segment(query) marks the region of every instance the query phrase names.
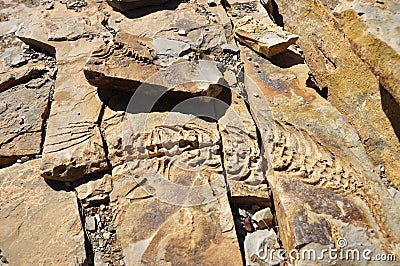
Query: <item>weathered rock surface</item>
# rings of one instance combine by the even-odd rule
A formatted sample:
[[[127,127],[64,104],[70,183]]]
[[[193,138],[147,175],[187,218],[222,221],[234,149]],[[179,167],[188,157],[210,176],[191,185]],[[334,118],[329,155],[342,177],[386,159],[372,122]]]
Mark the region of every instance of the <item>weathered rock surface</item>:
[[[68,192],[52,189],[43,179],[40,175],[39,168],[40,160],[35,160],[22,164],[17,164],[0,170],[0,220],[2,225],[0,229],[0,246],[10,265],[45,265],[49,264],[66,265],[86,265],[86,259],[84,237],[77,203],[74,192]]]
[[[100,35],[105,30],[101,30],[100,25],[94,26],[90,26],[90,18],[86,17],[72,17],[68,18],[53,18],[50,20],[32,19],[34,20],[23,22],[16,33],[16,36],[26,43],[46,51],[50,54],[54,56],[56,55],[56,44],[51,42],[70,41],[74,41],[83,38],[92,38]]]
[[[399,231],[394,201],[388,194],[386,188],[380,183],[379,176],[371,171],[373,167],[369,160],[355,131],[337,109],[324,100],[312,89],[306,87],[309,70],[305,64],[298,63],[287,69],[280,68],[246,48],[242,48],[242,56],[245,63],[245,72],[249,75],[246,84],[248,99],[265,145],[268,159],[268,151],[273,153],[273,160],[269,167],[275,169],[266,176],[272,189],[280,235],[285,250],[300,249],[307,244],[319,249],[334,244],[340,238],[345,238],[348,242],[349,248],[359,247],[361,238],[371,248],[389,253],[396,253],[399,236]],[[274,120],[277,125],[272,133],[275,137],[274,147],[270,147],[268,141],[271,134],[270,122],[272,117],[268,116],[268,107],[260,106],[260,97],[254,97],[258,92],[268,97]],[[287,63],[292,54],[288,54]],[[332,260],[328,263],[338,263]]]
[[[370,66],[382,85],[400,105],[400,41],[399,36],[400,24],[399,19],[400,9],[400,5],[397,1],[393,1],[370,3],[366,1],[354,1],[350,2],[344,1],[340,1],[334,10],[334,14],[351,44],[354,51],[362,60]]]
[[[56,71],[55,59],[45,55],[45,54],[21,47],[22,43],[17,42],[20,46],[12,46],[5,49],[0,61],[0,121],[1,126],[0,149],[0,165],[5,166],[11,164],[21,157],[28,158],[41,154],[41,146],[43,139],[43,132],[49,112],[49,104],[54,85],[54,74]]]
[[[379,82],[370,69],[354,52],[351,45],[346,37],[347,32],[340,29],[340,23],[320,1],[297,1],[294,5],[292,1],[278,0],[279,9],[285,20],[285,28],[300,36],[298,43],[303,49],[308,64],[320,88],[327,91],[327,99],[343,113],[356,129],[367,152],[376,166],[383,164],[386,168],[386,174],[397,188],[400,184],[399,172],[400,162],[400,145],[398,135],[398,124],[397,119],[385,114],[385,101],[381,94]],[[398,62],[393,69],[397,69]],[[397,108],[395,104],[390,108]]]
[[[17,162],[14,166],[0,170],[0,264],[19,264],[172,265],[315,265],[349,265],[349,261],[326,257],[312,261],[292,256],[291,249],[312,256],[311,249],[319,256],[325,248],[340,248],[344,251],[372,252],[400,256],[399,193],[391,181],[399,165],[397,102],[398,69],[396,33],[398,4],[393,1],[332,0],[310,1],[263,0],[129,1],[22,1],[2,0],[0,4],[0,115],[4,118],[0,141],[0,167]],[[381,265],[373,261],[363,260],[356,265]],[[297,37],[285,30],[298,34],[300,47],[293,43]],[[42,180],[38,175],[63,181]],[[286,250],[286,259],[279,256],[282,248]]]
[[[103,141],[97,123],[99,119],[102,103],[98,97],[96,88],[87,83],[82,70],[87,56],[93,51],[92,46],[100,43],[100,39],[89,40],[83,37],[91,34],[90,30],[85,30],[84,26],[78,27],[85,22],[73,18],[74,23],[66,28],[71,32],[59,30],[66,22],[59,22],[58,27],[38,27],[37,23],[48,23],[44,21],[26,23],[21,26],[17,34],[20,39],[32,45],[57,55],[58,70],[52,104],[44,144],[41,168],[43,176],[50,179],[69,180],[77,180],[88,174],[107,169],[108,167],[103,146]],[[58,43],[49,36],[61,35],[55,39],[65,40],[65,42]],[[76,36],[70,38],[67,36]],[[76,41],[67,41],[76,39]]]
[[[200,0],[195,2],[183,2],[176,6],[148,14],[137,17],[137,11],[132,11],[132,16],[138,18],[134,19],[129,19],[125,18],[122,23],[115,23],[121,16],[120,14],[112,13],[109,19],[110,27],[116,31],[149,38],[153,39],[160,38],[184,42],[190,45],[193,50],[207,52],[207,54],[211,53],[216,50],[220,49],[220,46],[226,43],[232,33],[232,29],[231,22],[227,16],[222,6],[209,7],[206,0]],[[199,55],[194,54],[191,58],[199,59]],[[179,31],[184,32],[186,34],[179,34]]]
[[[166,43],[166,40],[157,39],[153,40],[148,38],[123,33],[116,36],[114,43],[102,46],[94,52],[84,68],[85,76],[92,85],[102,88],[113,89],[125,91],[135,91],[144,81],[148,87],[147,94],[163,95],[165,93],[169,95],[177,97],[200,96],[217,96],[222,88],[218,85],[223,83],[223,77],[217,67],[214,63],[205,61],[200,64],[178,64],[164,71],[160,62],[157,62],[157,55],[167,55],[168,46],[161,48],[159,41]],[[174,49],[172,45],[184,45],[186,50],[190,45],[181,42],[169,40],[168,43],[172,48],[169,49],[170,52]],[[175,53],[175,58],[179,57],[181,53]],[[202,85],[195,82],[197,80],[201,81]],[[156,51],[156,47],[162,51]],[[174,56],[174,52],[170,55]]]
[[[268,265],[280,265],[280,261],[275,254],[271,253],[270,254],[271,250],[277,250],[281,247],[279,246],[277,236],[273,230],[259,230],[253,233],[250,233],[246,238],[244,242],[246,265],[254,266],[267,264]]]
[[[255,20],[252,16],[245,16],[237,21],[235,25],[235,36],[238,41],[250,47],[256,51],[269,57],[273,56],[282,52],[286,50],[289,46],[297,41],[298,36],[286,32],[271,22],[267,23],[264,21],[259,21]]]
[[[41,150],[42,135],[42,131],[48,111],[48,105],[50,93],[53,85],[51,80],[44,80],[40,87],[28,88],[23,85],[17,86],[7,91],[0,94],[0,104],[1,108],[0,113],[1,134],[0,141],[0,165],[6,165],[10,160],[14,160],[23,156],[32,156],[40,154]]]
[[[215,123],[202,120],[191,115],[176,113],[152,113],[147,114],[128,114],[129,119],[124,136],[129,159],[126,164],[115,167],[112,172],[115,179],[114,189],[111,195],[111,203],[117,215],[115,225],[125,258],[125,263],[133,265],[168,263],[176,263],[186,265],[207,263],[218,264],[225,262],[234,265],[241,265],[241,257],[236,237],[232,216],[230,212],[225,182],[222,172],[222,164],[219,154],[219,133]]]
[[[43,177],[51,179],[68,180],[74,181],[81,178],[87,174],[108,169],[107,161],[104,150],[102,137],[97,123],[99,119],[102,106],[102,103],[98,97],[96,88],[88,84],[82,70],[85,62],[83,47],[91,48],[86,41],[82,41],[78,46],[80,55],[72,60],[67,59],[63,64],[59,64],[59,68],[56,81],[54,95],[50,113],[44,146],[41,168]],[[90,55],[90,49],[86,54]],[[68,44],[66,48],[71,49]]]

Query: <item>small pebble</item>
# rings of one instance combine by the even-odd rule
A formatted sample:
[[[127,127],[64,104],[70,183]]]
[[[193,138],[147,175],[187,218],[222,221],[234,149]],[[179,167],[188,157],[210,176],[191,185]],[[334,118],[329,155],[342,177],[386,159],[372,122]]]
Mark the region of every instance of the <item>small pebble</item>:
[[[253,93],[253,96],[258,98],[259,96],[259,94],[257,93]]]
[[[119,23],[122,22],[123,19],[121,18],[117,18],[116,20],[115,18],[115,23]]]
[[[54,8],[54,3],[53,2],[51,3],[50,4],[46,6],[46,10],[50,10]]]
[[[107,240],[109,240],[111,236],[112,235],[108,232],[104,232],[103,234],[103,238]]]
[[[106,209],[106,206],[103,204],[100,205],[100,210],[103,211]]]
[[[85,226],[86,230],[93,232],[96,231],[96,220],[94,216],[89,216],[85,218]]]
[[[24,156],[22,157],[21,158],[21,162],[23,163],[29,161],[30,158],[28,156]]]
[[[178,32],[178,35],[182,36],[186,36],[187,34],[185,30],[184,29],[180,29]]]

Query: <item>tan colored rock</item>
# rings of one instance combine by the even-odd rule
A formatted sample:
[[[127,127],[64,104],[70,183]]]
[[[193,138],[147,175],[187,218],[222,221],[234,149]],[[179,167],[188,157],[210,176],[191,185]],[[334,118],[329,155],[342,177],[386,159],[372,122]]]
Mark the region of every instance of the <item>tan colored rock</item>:
[[[285,21],[285,28],[301,36],[298,43],[303,49],[308,64],[320,88],[326,88],[328,100],[339,109],[353,125],[357,131],[368,154],[372,159],[375,166],[382,165],[386,166],[386,174],[396,187],[400,185],[399,171],[400,163],[400,144],[397,134],[397,127],[395,120],[385,113],[384,99],[381,95],[379,82],[370,69],[353,51],[346,34],[340,29],[341,25],[331,12],[318,1],[298,1],[294,4],[292,1],[280,0],[277,3]]]
[[[141,12],[137,9],[125,14],[129,16],[124,18],[123,23],[115,23],[122,15],[118,12],[110,12],[109,24],[115,31],[122,32],[154,39],[161,38],[183,42],[189,44],[192,49],[209,53],[219,49],[221,45],[225,44],[231,33],[231,24],[221,4],[214,7],[209,7],[206,0],[198,0],[196,3],[182,2],[178,5],[172,1],[170,8],[161,8],[155,12]],[[179,30],[183,31],[187,34],[179,35]],[[129,14],[136,18],[131,20]],[[138,18],[138,14],[143,14],[139,17]]]
[[[105,174],[104,176],[98,179],[88,181],[87,183],[82,184],[78,184],[75,188],[77,193],[77,197],[83,205],[87,205],[103,203],[109,202],[109,195],[111,192],[113,187],[111,175]]]
[[[3,92],[15,86],[25,83],[30,80],[40,76],[49,71],[50,69],[44,66],[45,65],[39,66],[41,65],[37,66],[28,65],[30,66],[25,66],[21,68],[9,70],[11,69],[9,69],[5,70],[8,72],[1,72],[2,76],[0,80],[0,92]]]
[[[258,185],[266,181],[263,172],[262,166],[263,160],[258,144],[258,139],[255,125],[253,120],[242,97],[238,97],[238,95],[235,91],[231,91],[228,96],[230,96],[229,107],[223,115],[218,121],[221,134],[222,143],[224,154],[224,165],[226,172],[228,182],[243,181],[247,184],[254,185]]]
[[[273,215],[270,208],[265,208],[263,209],[258,211],[252,216],[252,220],[256,221],[259,229],[271,228],[273,223]]]
[[[22,23],[17,32],[16,31],[16,36],[26,43],[44,50],[54,56],[56,55],[56,44],[51,42],[68,41],[74,41],[78,39],[99,36],[103,30],[102,30],[98,24],[97,27],[91,26],[88,22],[89,18],[85,17],[72,17],[68,18],[62,17],[64,18],[52,18],[51,20],[35,19]]]
[[[350,2],[344,1],[339,1],[336,5],[332,5],[333,13],[340,24],[345,34],[347,39],[351,42],[353,51],[368,65],[369,65],[385,90],[387,90],[396,101],[398,106],[400,103],[400,41],[399,37],[400,23],[399,16],[400,4],[396,1],[376,2],[374,3],[366,1],[354,1]],[[390,109],[396,109],[395,104],[388,102],[388,97],[383,97],[386,95],[381,95],[383,101],[383,105],[388,104],[386,114],[390,117]],[[392,115],[391,121],[394,127],[398,129],[395,119]]]
[[[204,61],[200,64],[177,64],[166,69],[162,68],[162,63],[157,60],[158,56],[165,55],[167,47],[162,47],[162,43],[168,42],[159,38],[153,40],[149,38],[136,36],[125,33],[121,33],[116,37],[114,42],[106,45],[102,45],[99,49],[95,50],[84,68],[85,76],[91,84],[98,87],[126,91],[134,91],[144,82],[148,83],[149,88],[145,93],[152,94],[167,94],[176,97],[203,96],[217,96],[222,88],[217,84],[222,84],[223,77],[216,65],[211,62]],[[173,54],[174,49],[180,50],[179,44],[185,43],[175,41],[175,45],[179,46],[168,50],[172,57],[179,57],[180,53]],[[193,82],[197,80],[202,81],[203,85]],[[172,74],[175,78],[170,78]]]
[[[88,84],[82,70],[87,56],[92,52],[94,46],[98,45],[103,41],[97,38],[90,40],[82,37],[89,35],[96,27],[85,26],[81,23],[87,23],[87,20],[80,20],[76,18],[70,18],[75,23],[66,27],[72,32],[59,30],[64,24],[55,18],[51,21],[58,21],[57,27],[46,27],[47,20],[40,21],[36,20],[30,23],[22,24],[18,32],[18,37],[29,44],[39,48],[43,48],[50,52],[53,48],[57,58],[58,69],[53,98],[44,144],[41,168],[42,174],[45,178],[72,181],[82,178],[84,175],[108,169],[107,162],[103,146],[103,141],[99,129],[98,124],[102,103],[98,97],[96,88]],[[76,36],[70,40],[79,38],[75,41],[56,42],[48,36],[61,35],[57,38],[68,40],[69,36]],[[45,24],[38,28],[37,23]],[[64,37],[59,37],[64,34]]]
[[[280,53],[286,50],[290,45],[295,43],[298,39],[298,35],[291,34],[281,29],[277,26],[271,23],[271,24],[264,23],[256,20],[251,16],[245,16],[237,21],[235,24],[235,38],[240,42],[248,46],[258,52],[270,57]]]
[[[79,43],[73,43],[76,48],[72,48],[71,43],[65,43],[66,47],[60,48],[60,51],[70,49],[68,55],[73,55],[75,49],[79,49],[80,53],[77,58],[66,59],[60,58],[60,63],[55,86],[54,99],[52,103],[45,140],[41,167],[42,175],[46,178],[64,180],[76,180],[81,178],[87,174],[108,169],[107,161],[104,150],[102,137],[97,123],[99,119],[102,103],[99,98],[96,88],[88,84],[82,70],[85,62],[85,51],[81,48],[89,44],[84,40]],[[86,54],[90,55],[90,50]]]
[[[66,192],[62,190],[55,190],[44,181],[39,172],[40,160],[34,160],[21,164],[17,164],[0,170],[1,187],[0,192],[0,221],[2,225],[0,229],[0,244],[2,251],[10,265],[45,265],[49,264],[66,265],[86,265],[87,261],[85,251],[84,234],[82,228],[78,207],[74,192]]]
[[[125,122],[124,142],[128,158],[127,163],[113,168],[114,188],[111,194],[111,204],[116,215],[115,226],[123,250],[125,263],[132,265],[171,263],[178,263],[183,265],[228,263],[234,265],[241,265],[241,256],[226,193],[226,187],[222,171],[221,158],[218,154],[219,150],[219,133],[215,123],[205,121],[190,115],[171,112],[167,113],[129,114],[129,120]]]
[[[6,165],[20,157],[26,155],[32,156],[40,154],[41,150],[42,134],[43,126],[49,110],[48,104],[53,82],[48,76],[43,76],[31,81],[31,85],[27,84],[15,86],[0,94],[0,122],[1,126],[0,149],[0,165]],[[38,87],[34,86],[36,81],[39,85]]]
[[[246,265],[254,266],[261,265],[280,265],[280,261],[277,257],[278,251],[274,254],[270,251],[273,250],[277,251],[280,247],[276,233],[272,230],[264,229],[266,230],[258,230],[254,232],[247,235],[244,244],[245,257],[246,261]]]
[[[272,190],[281,240],[286,250],[307,246],[321,249],[330,246],[334,246],[338,239],[345,238],[349,244],[349,248],[359,248],[362,241],[369,247],[388,253],[396,253],[400,235],[396,206],[377,174],[373,173],[374,168],[355,131],[337,109],[318,95],[313,89],[306,86],[309,70],[305,64],[296,64],[286,69],[282,69],[248,49],[242,47],[241,55],[245,63],[246,87],[249,102],[266,148],[266,158],[270,157],[269,152],[273,154],[267,178]],[[263,96],[268,98],[269,107],[261,100]],[[270,146],[271,134],[273,134],[274,146]],[[271,126],[271,119],[275,120],[276,127]],[[287,52],[287,60],[292,54]],[[295,264],[303,265],[301,261]],[[273,116],[268,115],[272,112]]]
[[[161,68],[153,64],[156,54],[152,44],[152,40],[148,38],[123,33],[118,35],[113,43],[102,45],[93,52],[84,69],[86,77],[91,84],[100,87],[108,87],[116,89],[131,91],[139,86],[141,83],[154,74]]]

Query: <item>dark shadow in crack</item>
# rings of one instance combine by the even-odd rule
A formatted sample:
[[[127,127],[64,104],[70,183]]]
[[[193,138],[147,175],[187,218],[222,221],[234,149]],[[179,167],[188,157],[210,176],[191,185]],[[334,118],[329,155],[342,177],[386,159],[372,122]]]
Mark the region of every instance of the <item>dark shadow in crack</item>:
[[[210,101],[205,101],[204,97],[182,92],[164,93],[160,93],[161,97],[155,97],[150,94],[146,95],[142,94],[136,95],[132,92],[126,92],[103,88],[98,88],[98,94],[100,99],[113,111],[124,111],[133,114],[138,113],[161,112],[177,112],[185,114],[191,114],[207,121],[211,120],[216,121],[224,115],[231,104],[232,98],[232,93],[230,89],[223,87],[221,93]],[[168,91],[164,88],[159,88],[163,92]]]
[[[287,50],[283,52],[273,56],[269,59],[270,62],[275,65],[281,68],[289,68],[296,65],[300,64],[304,64],[304,59],[301,55],[294,52],[290,50]]]
[[[399,141],[400,141],[400,106],[396,101],[392,95],[380,84],[380,90],[381,102],[383,110],[390,121],[393,129]]]
[[[138,7],[135,8],[134,3],[130,3],[118,2],[116,1],[112,2],[108,1],[109,4],[115,9],[123,14],[123,15],[129,19],[134,19],[139,18],[158,11],[167,10],[174,10],[178,7],[181,2],[186,2],[182,0],[170,0],[163,4],[156,5],[152,6]],[[121,9],[123,9],[127,11],[121,11]]]
[[[271,5],[272,6],[270,6],[272,10],[268,10],[268,12],[273,19],[276,24],[281,27],[284,27],[283,18],[283,17],[279,12],[279,8],[275,0],[272,0],[270,1]]]

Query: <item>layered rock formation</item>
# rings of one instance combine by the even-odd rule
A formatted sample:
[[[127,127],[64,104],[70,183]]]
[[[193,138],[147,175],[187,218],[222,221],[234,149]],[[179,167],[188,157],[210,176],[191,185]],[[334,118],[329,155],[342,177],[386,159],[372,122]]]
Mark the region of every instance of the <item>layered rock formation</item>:
[[[399,121],[399,43],[396,35],[399,6],[395,1],[327,1],[245,0],[151,1],[129,0],[107,1],[8,1],[1,2],[0,21],[0,115],[1,119],[0,160],[0,265],[7,265],[293,265],[381,265],[377,258],[385,257],[389,265],[397,263],[400,257],[399,178],[397,169],[400,164]],[[331,257],[330,249],[340,255]]]

